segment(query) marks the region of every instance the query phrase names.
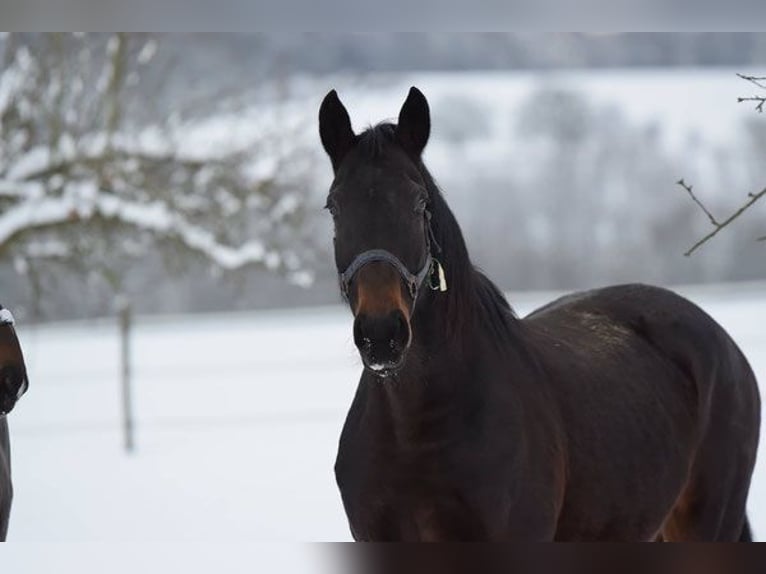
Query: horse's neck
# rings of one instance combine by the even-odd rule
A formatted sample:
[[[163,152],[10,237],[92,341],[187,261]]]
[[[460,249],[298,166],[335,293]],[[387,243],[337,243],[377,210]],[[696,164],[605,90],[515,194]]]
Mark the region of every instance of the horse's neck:
[[[433,293],[429,302],[418,309],[413,319],[413,341],[406,364],[394,380],[383,383],[382,388],[387,406],[396,419],[420,419],[431,416],[446,415],[454,408],[467,391],[464,387],[470,378],[470,370],[478,349],[483,344],[480,335],[472,332],[474,325],[472,321],[462,323],[462,330],[458,333],[454,332],[455,325],[450,325],[446,310],[447,302],[441,293]]]

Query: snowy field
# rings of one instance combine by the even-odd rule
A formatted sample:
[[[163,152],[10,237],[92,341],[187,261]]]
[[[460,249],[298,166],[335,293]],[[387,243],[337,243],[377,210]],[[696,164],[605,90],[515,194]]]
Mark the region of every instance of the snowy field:
[[[352,343],[350,314],[339,307],[318,309],[226,315],[139,319],[134,344],[137,451],[130,457],[121,450],[116,326],[109,321],[19,328],[31,376],[31,389],[10,417],[16,495],[9,536],[10,541],[149,542],[202,540],[209,542],[349,540],[349,534],[332,471],[340,429],[361,368]],[[680,289],[720,321],[741,345],[762,381],[766,380],[766,285],[750,285]],[[750,498],[750,515],[757,538],[766,538],[766,468],[760,460]],[[520,314],[525,314],[553,294],[510,294]]]

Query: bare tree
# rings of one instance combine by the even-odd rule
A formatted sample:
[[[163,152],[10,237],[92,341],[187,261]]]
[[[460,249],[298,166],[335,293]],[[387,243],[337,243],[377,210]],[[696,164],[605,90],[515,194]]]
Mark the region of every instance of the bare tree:
[[[311,277],[303,268],[296,243],[304,214],[306,182],[312,157],[302,143],[299,126],[275,104],[256,115],[241,109],[215,112],[215,106],[202,106],[208,114],[181,113],[173,105],[162,118],[162,106],[156,105],[157,89],[143,84],[153,65],[158,46],[156,38],[144,35],[10,35],[3,37],[0,76],[0,260],[13,260],[16,270],[29,278],[37,305],[43,294],[41,276],[73,272],[87,281],[99,276],[110,287],[120,317],[122,406],[125,448],[130,452],[134,446],[130,372],[130,299],[124,291],[125,280],[138,261],[159,250],[164,256],[167,270],[178,270],[194,259],[201,260],[223,272],[257,266],[280,273],[295,282],[306,283]],[[155,82],[168,78],[166,69],[155,72]]]
[[[35,289],[42,273],[76,272],[87,278],[98,275],[119,295],[125,278],[137,260],[159,250],[169,269],[177,270],[196,258],[224,272],[256,266],[282,273],[295,282],[307,283],[311,276],[304,271],[295,242],[304,214],[306,182],[312,159],[295,117],[270,110],[244,118],[244,110],[230,110],[213,116],[155,109],[157,97],[144,78],[164,79],[169,73],[157,63],[158,39],[148,35],[126,34],[102,35],[7,35],[3,38],[0,74],[0,261],[10,259]]]
[[[704,212],[714,229],[696,242],[690,249],[685,252],[685,256],[689,256],[721,231],[730,225],[766,194],[766,187],[755,193],[749,192],[747,201],[727,217],[721,220],[715,217],[705,205],[693,192],[693,186],[686,183],[683,178],[676,183],[684,189],[697,206]],[[739,97],[737,102],[756,102],[755,110],[762,114],[766,101],[766,96],[755,95],[747,97]],[[766,91],[766,77],[760,77],[737,74],[737,76],[753,85],[760,90]],[[761,236],[756,241],[766,241],[766,236]]]

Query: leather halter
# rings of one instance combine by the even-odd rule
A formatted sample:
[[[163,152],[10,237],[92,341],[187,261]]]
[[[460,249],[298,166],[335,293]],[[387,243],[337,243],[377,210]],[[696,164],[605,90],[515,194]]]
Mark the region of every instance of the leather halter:
[[[371,249],[358,254],[347,268],[339,274],[340,289],[344,298],[348,299],[350,284],[356,274],[367,264],[378,261],[386,262],[395,268],[407,286],[410,295],[412,299],[412,309],[414,309],[420,289],[425,281],[432,273],[436,260],[432,254],[432,246],[440,253],[441,249],[434,237],[431,225],[431,214],[427,209],[424,213],[426,231],[425,235],[426,251],[426,261],[420,270],[413,274],[397,256],[384,249]]]

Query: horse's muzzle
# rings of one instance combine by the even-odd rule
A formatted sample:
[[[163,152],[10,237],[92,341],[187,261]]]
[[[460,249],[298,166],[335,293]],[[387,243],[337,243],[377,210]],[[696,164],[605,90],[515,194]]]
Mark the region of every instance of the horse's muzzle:
[[[394,373],[403,365],[411,340],[411,331],[409,323],[403,312],[398,308],[384,315],[373,316],[363,313],[357,315],[354,322],[354,340],[366,369],[376,375],[382,377],[386,377]]]

